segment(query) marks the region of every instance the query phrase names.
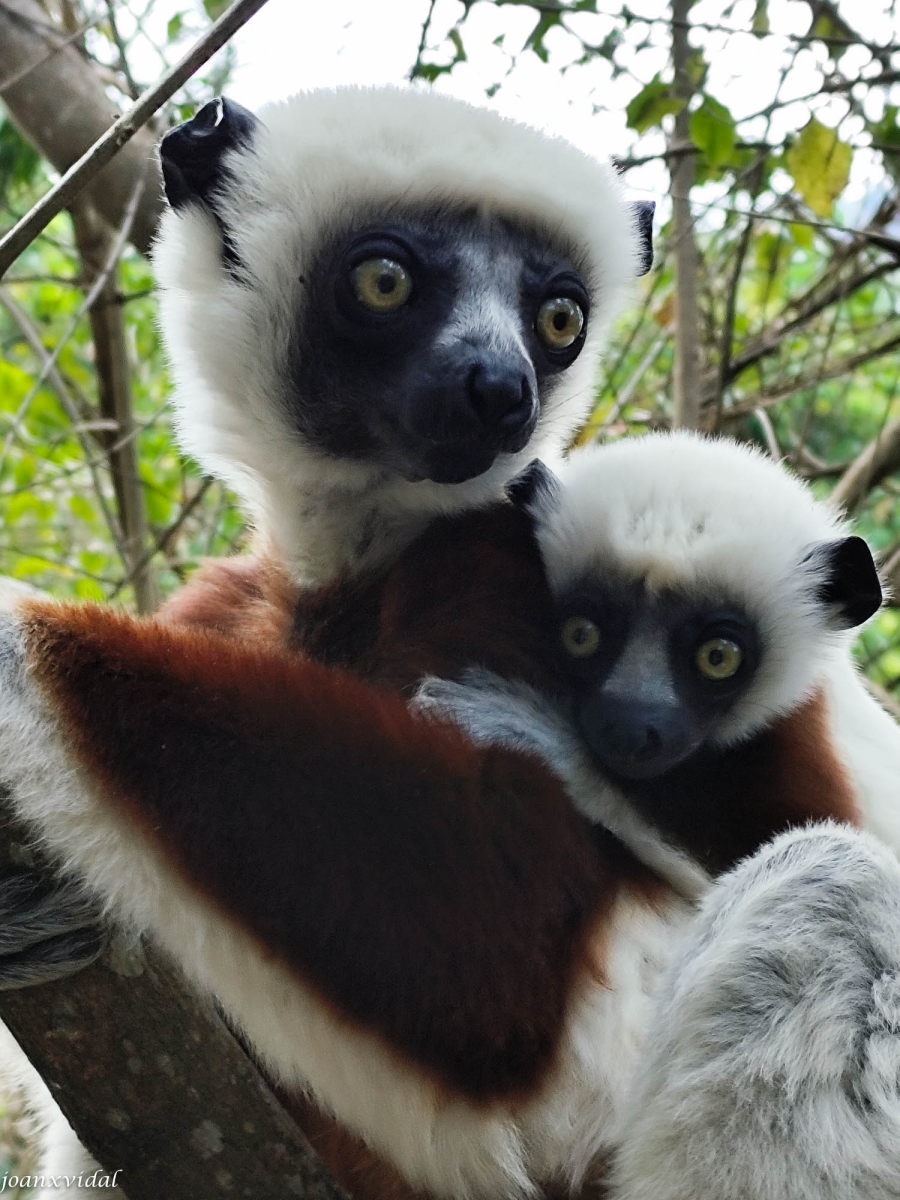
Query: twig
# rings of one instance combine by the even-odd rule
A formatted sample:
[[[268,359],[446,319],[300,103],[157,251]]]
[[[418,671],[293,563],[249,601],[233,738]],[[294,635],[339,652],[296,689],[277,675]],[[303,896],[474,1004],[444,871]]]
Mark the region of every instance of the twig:
[[[85,436],[79,430],[82,418],[77,405],[71,396],[68,387],[43,344],[39,332],[5,287],[0,284],[0,301],[13,318],[32,351],[43,365],[42,377],[47,379],[59,397],[61,403],[72,423],[73,431],[82,448],[91,477],[97,500],[118,553],[124,557],[124,550],[121,533],[114,514],[108,505],[97,468],[90,460],[90,449]],[[8,449],[10,437],[14,435],[15,425],[23,411],[20,405],[13,428],[7,436],[0,465],[0,474]]]
[[[69,205],[81,190],[180,87],[258,11],[264,6],[267,0],[236,0],[184,57],[166,73],[156,86],[146,91],[128,112],[118,119],[107,131],[63,176],[59,181],[0,242],[0,279],[10,266],[61,210]]]
[[[814,375],[794,379],[786,386],[774,392],[758,393],[747,401],[729,407],[723,413],[723,421],[731,422],[756,412],[757,409],[766,409],[808,388],[815,388],[821,383],[842,377],[878,358],[896,352],[900,347],[900,335],[895,335],[889,339],[857,354],[842,360],[826,370],[821,371]]]
[[[0,94],[12,88],[27,77],[32,72],[68,46],[82,38],[85,32],[99,23],[102,18],[98,16],[84,24],[70,34],[64,36],[52,30],[58,40],[43,56],[31,62],[12,75],[0,81]]]
[[[698,287],[699,257],[690,205],[690,192],[695,176],[695,155],[684,152],[676,158],[670,168],[674,242],[676,300],[677,308],[673,378],[673,427],[695,429],[699,427],[700,397],[700,359]],[[675,117],[674,133],[669,145],[680,152],[691,145],[688,104],[694,90],[688,67],[690,52],[688,38],[687,15],[694,0],[672,0],[672,56],[675,78],[673,92],[684,104]]]
[[[153,544],[130,569],[127,574],[113,589],[108,599],[112,600],[141,572],[145,570],[155,555],[165,548],[167,543],[174,537],[201,502],[209,489],[215,481],[211,478],[206,478],[192,497],[185,503],[176,519],[157,536]]]
[[[780,448],[772,423],[764,409],[756,408],[753,413],[761,427],[768,451],[774,461],[780,462],[784,457]]]
[[[900,417],[886,424],[877,437],[870,442],[851,464],[837,483],[831,494],[832,502],[851,513],[858,508],[869,491],[886,476],[900,469]]]
[[[107,449],[109,467],[115,488],[125,553],[124,568],[132,572],[137,612],[149,613],[158,605],[159,595],[153,572],[146,568],[133,570],[145,552],[148,536],[148,526],[143,485],[140,477],[135,440],[136,430],[131,393],[131,374],[122,309],[115,301],[118,285],[117,259],[89,312],[95,362],[100,415],[115,422],[118,437],[106,436],[102,439]],[[76,243],[85,279],[91,280],[107,266],[111,239],[108,228],[85,198],[79,198],[71,208]]]
[[[78,308],[68,327],[57,341],[52,351],[48,353],[41,343],[43,365],[34,383],[17,411],[15,419],[0,456],[0,472],[3,467],[12,435],[16,432],[20,420],[57,361],[63,349],[76,330],[80,321],[97,299],[117,262],[130,233],[144,187],[144,178],[140,176],[134,188],[126,210],[122,226],[112,244],[106,261]]]

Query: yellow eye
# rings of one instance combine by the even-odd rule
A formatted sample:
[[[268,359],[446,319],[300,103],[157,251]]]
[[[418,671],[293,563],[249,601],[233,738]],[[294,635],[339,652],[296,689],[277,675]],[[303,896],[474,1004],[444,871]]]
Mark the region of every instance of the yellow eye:
[[[731,678],[739,670],[743,657],[743,652],[737,644],[725,638],[713,638],[701,644],[696,653],[695,662],[702,675],[711,680],[719,681]]]
[[[561,635],[564,648],[569,655],[578,658],[588,657],[596,652],[600,645],[600,630],[593,622],[586,618],[577,616],[568,619],[562,626]]]
[[[568,298],[561,297],[546,301],[539,309],[536,320],[536,331],[549,349],[560,350],[569,348],[576,340],[582,331],[585,321],[584,314],[576,302]]]
[[[398,263],[386,258],[372,258],[361,263],[352,270],[351,279],[355,293],[360,302],[372,311],[385,312],[396,310],[408,300],[412,290],[412,280],[408,271]]]

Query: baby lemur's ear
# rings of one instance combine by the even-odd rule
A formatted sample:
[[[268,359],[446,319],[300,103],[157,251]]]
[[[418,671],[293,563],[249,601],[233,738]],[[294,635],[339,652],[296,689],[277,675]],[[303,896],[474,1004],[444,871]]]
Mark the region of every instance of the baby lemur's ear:
[[[816,545],[803,560],[811,576],[815,598],[827,611],[829,625],[836,629],[850,629],[860,625],[876,612],[882,603],[883,592],[871,551],[865,541],[856,535]]]
[[[222,181],[224,171],[223,160],[226,153],[249,142],[260,121],[251,112],[232,101],[220,97],[206,104],[190,119],[165,135],[159,147],[166,197],[174,209],[194,201],[215,209],[215,193]]]
[[[541,460],[535,459],[517,476],[506,485],[506,495],[513,505],[533,515],[553,503],[560,487],[559,479]]]

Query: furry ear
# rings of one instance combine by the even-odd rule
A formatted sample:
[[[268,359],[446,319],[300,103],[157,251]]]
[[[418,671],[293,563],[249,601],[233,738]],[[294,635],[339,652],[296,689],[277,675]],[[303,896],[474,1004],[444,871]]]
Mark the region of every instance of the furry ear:
[[[881,585],[870,549],[864,540],[856,535],[817,545],[805,558],[813,575],[816,599],[829,610],[829,622],[835,629],[850,629],[862,624],[879,609],[883,598]]]
[[[653,247],[652,242],[653,220],[655,209],[655,201],[639,201],[629,204],[633,215],[633,224],[638,237],[638,276],[642,276],[649,272],[653,263]]]
[[[506,485],[506,495],[515,507],[533,513],[536,508],[552,501],[559,489],[559,481],[555,474],[539,459],[534,459],[523,471]]]
[[[206,104],[188,121],[166,134],[159,147],[166,197],[174,209],[197,200],[208,208],[214,208],[214,194],[223,177],[223,158],[226,152],[249,142],[260,122],[252,113],[232,101],[220,97]]]

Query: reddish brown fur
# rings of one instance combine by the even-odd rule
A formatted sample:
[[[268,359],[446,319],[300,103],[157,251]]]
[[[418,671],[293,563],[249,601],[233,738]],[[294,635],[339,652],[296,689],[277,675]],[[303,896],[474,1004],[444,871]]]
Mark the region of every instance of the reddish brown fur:
[[[65,721],[75,750],[114,802],[125,807],[186,877],[235,917],[347,1018],[363,1024],[447,1086],[478,1101],[526,1094],[539,1084],[557,1052],[572,981],[592,919],[612,898],[623,871],[598,851],[588,827],[573,811],[559,783],[536,762],[502,748],[475,749],[456,728],[414,718],[398,694],[375,689],[344,672],[204,632],[139,622],[92,607],[35,606],[25,629],[36,677]]]
[[[205,562],[193,577],[189,585],[180,589],[162,605],[157,615],[161,620],[181,626],[212,630],[228,636],[245,638],[259,644],[286,645],[290,639],[296,590],[285,571],[272,560],[243,556]]]

